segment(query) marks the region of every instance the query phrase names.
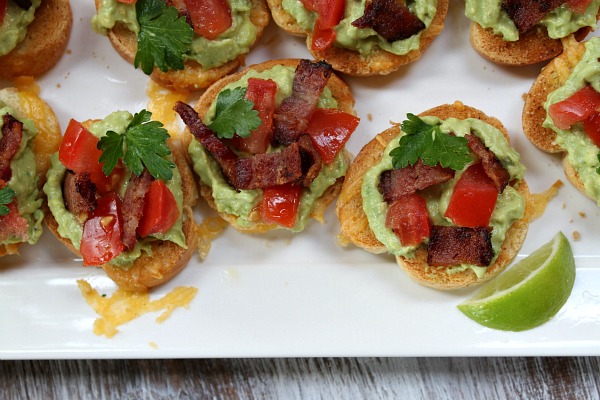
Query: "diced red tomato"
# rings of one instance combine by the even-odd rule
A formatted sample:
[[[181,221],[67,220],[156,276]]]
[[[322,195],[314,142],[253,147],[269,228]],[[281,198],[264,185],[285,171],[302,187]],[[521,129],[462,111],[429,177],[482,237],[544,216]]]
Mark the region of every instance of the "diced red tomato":
[[[194,31],[199,35],[211,40],[215,39],[217,36],[227,30],[232,24],[231,10],[226,0],[183,0],[189,13]]]
[[[345,0],[332,0],[328,1],[322,0],[301,0],[305,8],[309,10],[317,13],[317,18],[314,26],[312,44],[313,49],[320,50],[324,50],[331,46],[335,40],[336,34],[334,29],[336,25],[338,25],[344,14],[345,4]]]
[[[394,231],[403,246],[415,246],[419,244],[429,236],[430,232],[430,226],[425,199],[416,193],[403,196],[389,205],[386,217],[386,226]]]
[[[1,25],[3,21],[6,14],[7,8],[7,0],[0,0],[0,23]]]
[[[96,208],[92,217],[85,222],[80,247],[84,266],[96,266],[104,264],[120,254],[126,248],[122,242],[122,231],[123,221],[121,212],[122,202],[119,196],[115,193],[110,193],[98,199]]]
[[[176,201],[172,193],[162,180],[156,179],[151,185],[144,199],[144,207],[142,217],[139,222],[137,233],[142,238],[151,234],[167,232],[179,218],[179,212]]]
[[[290,228],[294,226],[300,201],[300,195],[302,188],[296,185],[288,184],[264,189],[263,190],[263,200],[261,210],[261,216],[264,221],[268,223],[275,223],[285,227]]]
[[[17,201],[15,197],[7,206],[9,210],[8,214],[0,216],[0,243],[11,237],[18,237],[28,241],[27,228],[28,230],[28,224],[26,219],[19,215]]]
[[[578,14],[584,14],[586,10],[589,5],[592,1],[593,0],[566,0],[566,4],[569,9]]]
[[[488,226],[493,211],[498,197],[498,190],[493,182],[486,174],[481,163],[479,162],[468,167],[466,171],[462,174],[455,186],[447,209],[444,216],[450,218],[457,226],[468,227]]]
[[[600,147],[600,113],[596,112],[588,117],[583,122],[583,126],[584,130],[593,143],[598,147]]]
[[[350,114],[334,109],[316,108],[310,120],[306,130],[316,148],[319,152],[324,162],[327,164],[331,163],[347,141],[358,125],[360,119]]]
[[[246,138],[236,136],[232,139],[232,143],[237,149],[254,154],[261,154],[266,152],[271,141],[272,131],[273,117],[275,109],[275,97],[277,90],[277,84],[271,79],[266,80],[255,78],[249,78],[247,91],[244,97],[254,103],[253,109],[258,111],[261,121],[261,125],[256,129],[252,131],[250,136]]]
[[[576,92],[566,99],[551,105],[548,110],[548,112],[554,123],[560,129],[567,129],[574,123],[582,121],[594,113],[600,110],[600,94],[592,86],[588,85]]]

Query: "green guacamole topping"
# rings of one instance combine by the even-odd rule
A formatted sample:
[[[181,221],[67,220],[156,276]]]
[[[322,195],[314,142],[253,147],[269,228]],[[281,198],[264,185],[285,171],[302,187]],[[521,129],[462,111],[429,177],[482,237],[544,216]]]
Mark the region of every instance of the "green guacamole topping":
[[[203,183],[211,187],[214,200],[218,211],[238,216],[236,223],[243,228],[253,225],[251,213],[254,208],[262,199],[262,190],[237,190],[228,184],[219,166],[206,149],[197,141],[193,140],[188,148],[193,164],[194,169]],[[315,201],[339,178],[345,175],[348,166],[346,161],[340,152],[333,162],[323,166],[322,170],[309,187],[303,190],[295,225],[290,229],[294,232],[298,232],[303,230],[315,205]],[[252,70],[245,74],[241,79],[226,86],[222,89],[233,89],[237,87],[247,87],[249,78],[271,79],[277,83],[276,105],[280,104],[285,98],[291,96],[294,73],[294,68],[282,66],[276,66],[269,70],[260,72]],[[337,102],[333,97],[330,90],[326,87],[319,100],[318,107],[327,108],[337,108]],[[209,109],[204,119],[205,124],[210,124],[215,115],[215,102]]]
[[[43,188],[47,196],[49,208],[58,224],[58,232],[60,236],[71,241],[74,247],[79,249],[83,232],[83,225],[74,214],[70,213],[65,207],[62,190],[62,185],[67,168],[58,160],[58,153],[54,153],[51,158],[52,163],[47,175],[47,181]],[[136,259],[142,255],[143,250],[151,255],[151,241],[156,240],[171,241],[186,249],[186,240],[183,230],[183,195],[181,179],[178,169],[173,168],[173,179],[164,182],[174,196],[180,215],[176,223],[165,234],[154,234],[139,240],[134,249],[130,251],[122,253],[109,262],[111,265],[124,268],[130,267]],[[118,111],[111,114],[101,121],[94,123],[89,131],[99,138],[105,135],[107,131],[111,130],[122,135],[133,117],[129,112]],[[131,172],[127,172],[123,179],[123,183],[119,190],[120,195],[124,195]]]
[[[18,113],[11,108],[0,101],[0,117],[4,116],[5,114],[9,114],[23,123],[23,129],[21,142],[18,150],[14,157],[11,159],[10,166],[12,174],[10,179],[7,183],[7,187],[11,188],[16,194],[19,215],[25,219],[28,225],[27,234],[29,244],[35,244],[38,240],[42,232],[42,227],[43,213],[41,209],[42,201],[38,188],[38,179],[36,173],[36,166],[33,140],[38,133],[37,129],[31,120],[20,117]],[[23,242],[23,237],[9,237],[0,244],[11,244]],[[1,129],[4,121],[0,118],[0,139],[2,136]]]
[[[395,41],[391,43],[379,35],[372,29],[360,29],[350,25],[353,21],[363,16],[366,0],[347,0],[345,6],[344,17],[335,28],[336,36],[335,45],[355,51],[366,57],[378,48],[397,55],[405,55],[411,51],[419,48],[421,32],[407,39]],[[310,11],[305,8],[300,0],[282,0],[282,8],[295,19],[299,26],[308,31],[312,31],[316,18],[316,13]],[[437,0],[409,0],[405,2],[409,9],[425,24],[426,28],[429,27],[437,12]]]
[[[496,35],[501,35],[507,41],[515,41],[519,39],[519,35],[516,27],[513,21],[505,11],[501,9],[502,0],[466,0],[465,7],[465,13],[468,18],[485,28],[491,28]],[[541,19],[540,24],[546,27],[548,32],[549,37],[556,39],[565,37],[584,27],[595,27],[597,13],[600,6],[600,0],[592,0],[584,14],[577,14],[570,10],[565,3]]]
[[[220,66],[242,54],[247,53],[256,39],[257,30],[250,18],[251,4],[250,0],[227,0],[231,10],[232,26],[214,40],[210,40],[195,34],[189,51],[184,55],[184,59],[198,62],[203,68],[208,69]],[[136,17],[135,4],[127,4],[114,0],[102,0],[102,4],[98,9],[97,13],[92,19],[92,26],[95,31],[102,34],[106,34],[108,30],[113,28],[117,22],[124,24],[127,28],[137,34],[139,30],[139,25]]]
[[[556,143],[566,151],[569,162],[578,174],[588,195],[594,199],[600,207],[600,176],[596,171],[600,166],[598,158],[599,149],[589,138],[585,132],[581,123],[574,124],[570,129],[564,130],[557,128],[548,114],[542,126],[556,131]],[[598,59],[600,55],[600,38],[591,38],[585,44],[586,50],[583,57],[573,70],[564,85],[549,94],[544,106],[547,111],[551,105],[569,97],[587,85],[591,85],[596,91],[600,92],[600,63]]]
[[[20,7],[14,2],[8,1],[6,13],[2,22],[0,25],[0,56],[7,54],[13,50],[26,36],[28,26],[34,19],[35,10],[40,6],[42,0],[32,0],[32,5],[29,9],[25,10]]]
[[[385,226],[388,205],[384,200],[379,188],[380,175],[385,171],[393,169],[392,164],[392,158],[389,154],[392,149],[398,147],[400,138],[406,134],[401,131],[399,135],[389,143],[384,151],[381,161],[366,172],[363,179],[362,190],[363,208],[368,219],[370,227],[379,241],[384,244],[390,253],[397,256],[412,258],[418,246],[403,246],[393,231]],[[461,138],[468,134],[474,134],[493,152],[510,175],[511,180],[522,180],[525,172],[525,167],[520,161],[520,156],[510,145],[501,132],[494,127],[480,120],[471,118],[463,120],[452,118],[442,121],[435,117],[421,117],[425,122],[432,125],[440,123],[442,132],[447,133],[453,133]],[[492,232],[492,247],[496,258],[504,241],[507,231],[514,222],[523,217],[525,209],[525,201],[518,191],[511,186],[507,186],[499,196],[490,221]],[[420,192],[426,201],[429,217],[432,224],[449,226],[453,225],[451,220],[443,216],[448,206],[454,186],[464,171],[457,171],[453,179]],[[485,273],[486,268],[472,265],[463,265],[448,268],[446,272],[451,273],[470,268],[480,277]]]

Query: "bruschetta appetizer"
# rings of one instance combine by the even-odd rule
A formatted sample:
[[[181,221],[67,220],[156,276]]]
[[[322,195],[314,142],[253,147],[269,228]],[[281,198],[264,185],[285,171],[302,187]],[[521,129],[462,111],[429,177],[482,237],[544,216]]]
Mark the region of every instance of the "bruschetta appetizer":
[[[531,142],[543,151],[562,154],[565,174],[572,184],[600,205],[600,44],[600,38],[591,38],[587,42],[579,43],[572,39],[564,52],[545,67],[533,84],[526,98],[523,114],[523,128],[525,134]]]
[[[244,62],[245,56],[256,43],[270,19],[267,6],[264,0],[212,0],[208,1],[188,0],[95,0],[97,13],[92,20],[92,26],[97,32],[108,35],[113,46],[122,57],[161,84],[181,90],[193,90],[204,89],[222,77],[238,69]]]
[[[495,63],[520,66],[534,64],[552,59],[563,51],[561,39],[573,33],[578,40],[583,40],[596,25],[600,4],[600,0],[486,0],[466,0],[466,16],[471,20],[470,33],[471,44],[482,56]]]
[[[348,86],[332,72],[331,66],[324,62],[313,62],[306,60],[275,60],[252,66],[241,72],[227,77],[210,87],[194,107],[178,102],[175,108],[188,128],[183,138],[201,187],[201,194],[218,213],[233,226],[242,232],[257,233],[277,228],[287,228],[294,232],[302,231],[311,216],[321,220],[323,211],[339,192],[349,161],[344,145],[359,123],[353,112],[354,101]]]
[[[59,240],[76,254],[82,257],[84,266],[101,266],[120,287],[135,291],[143,291],[167,281],[178,273],[190,259],[196,244],[195,223],[191,209],[198,197],[192,174],[178,148],[168,141],[169,135],[160,122],[150,120],[151,114],[145,109],[133,115],[125,111],[114,112],[102,120],[89,120],[83,123],[71,119],[65,132],[58,152],[54,153],[44,189],[47,199],[46,224]]]
[[[316,59],[322,59],[332,65],[335,70],[356,76],[383,75],[398,70],[401,66],[418,60],[426,49],[442,30],[448,7],[448,0],[410,0],[406,1],[384,0],[336,0],[332,1],[316,0],[267,0],[275,22],[284,30],[294,35],[307,36],[307,45],[309,50]]]
[[[336,208],[341,227],[341,234],[357,246],[374,253],[389,253],[395,256],[399,265],[417,282],[438,289],[453,289],[471,286],[487,281],[503,270],[516,255],[525,238],[528,226],[527,207],[529,200],[528,188],[523,178],[525,169],[518,154],[510,145],[508,134],[500,122],[475,109],[457,102],[452,105],[443,105],[424,112],[418,116],[410,114],[401,126],[396,125],[379,134],[360,151],[349,169]]]
[[[0,256],[16,254],[23,243],[35,244],[41,235],[43,215],[42,206],[43,200],[42,187],[49,164],[50,155],[57,150],[61,135],[58,121],[52,109],[38,97],[35,85],[16,88],[7,88],[0,90]]]
[[[19,76],[39,76],[54,66],[59,60],[65,51],[70,35],[72,24],[72,15],[69,0],[0,0],[0,78],[9,80]]]

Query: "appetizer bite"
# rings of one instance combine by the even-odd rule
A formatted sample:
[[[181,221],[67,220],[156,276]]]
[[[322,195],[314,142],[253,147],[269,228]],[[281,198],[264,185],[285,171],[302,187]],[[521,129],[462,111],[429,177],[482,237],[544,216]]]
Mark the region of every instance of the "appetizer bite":
[[[92,26],[97,32],[108,35],[113,46],[122,57],[161,84],[181,90],[191,90],[204,89],[222,77],[238,69],[244,62],[244,58],[260,37],[269,20],[268,8],[263,0],[214,0],[202,2],[193,0],[95,0],[97,13],[92,20]]]
[[[143,110],[133,115],[125,111],[114,112],[101,121],[91,120],[81,123],[71,120],[66,130],[58,152],[54,153],[44,189],[48,200],[45,220],[47,225],[60,241],[76,254],[82,257],[84,266],[101,266],[120,287],[130,290],[143,291],[171,279],[187,264],[194,250],[196,242],[195,224],[191,208],[195,203],[197,195],[192,173],[179,149],[169,141],[169,135],[160,122],[150,120],[151,113]]]
[[[388,0],[351,1],[339,0],[330,1],[318,0],[267,0],[274,20],[282,29],[294,35],[307,36],[307,46],[312,55],[317,59],[322,59],[332,65],[334,69],[351,75],[362,76],[381,74],[388,74],[399,69],[402,65],[416,61],[442,30],[448,7],[448,0],[411,0],[404,2]]]
[[[548,153],[561,153],[564,158],[562,164],[566,175],[573,185],[600,205],[600,47],[600,38],[592,38],[583,44],[571,39],[564,52],[545,67],[533,84],[526,98],[522,117],[524,133],[535,146]]]
[[[0,90],[0,256],[18,253],[19,248],[23,243],[36,244],[42,232],[43,210],[42,212],[43,195],[41,190],[49,164],[50,155],[57,150],[61,135],[58,121],[52,109],[37,96],[37,86],[24,87],[18,88],[7,88]]]
[[[466,0],[466,16],[471,19],[470,38],[472,46],[484,57],[495,63],[519,66],[533,64],[551,59],[564,50],[560,39],[572,34],[579,40],[583,40],[590,31],[595,28],[600,6],[600,0],[548,0],[544,1],[534,0]]]
[[[452,105],[443,105],[424,112],[418,117],[410,113],[401,126],[394,126],[379,134],[360,151],[348,171],[336,208],[341,227],[341,234],[357,246],[374,253],[392,253],[399,264],[416,282],[438,289],[454,289],[479,284],[492,278],[502,271],[516,255],[525,238],[528,226],[526,208],[529,201],[529,190],[523,178],[525,170],[518,153],[510,146],[508,134],[500,122],[475,109],[458,102]]]
[[[68,0],[0,0],[0,79],[12,79],[19,76],[39,76],[54,66],[59,60],[66,48],[72,25],[72,17],[70,5]]]
[[[358,124],[358,118],[353,115],[354,100],[348,86],[332,72],[331,66],[324,62],[288,59],[271,61],[252,66],[241,72],[225,78],[209,88],[194,107],[178,102],[175,108],[188,128],[184,134],[183,139],[200,182],[201,194],[223,219],[242,232],[257,233],[277,228],[287,228],[294,232],[302,231],[311,216],[321,220],[323,211],[339,192],[349,161],[344,145]]]

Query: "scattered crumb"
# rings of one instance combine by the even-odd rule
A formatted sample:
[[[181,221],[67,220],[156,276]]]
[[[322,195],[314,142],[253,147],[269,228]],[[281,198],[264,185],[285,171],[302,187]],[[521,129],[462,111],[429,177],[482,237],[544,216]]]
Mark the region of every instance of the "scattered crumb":
[[[67,49],[66,52],[66,54],[70,54],[68,55],[72,54],[72,50],[71,49]]]
[[[367,113],[367,117],[368,121],[372,122],[373,120],[373,115],[371,113]]]
[[[574,222],[572,218],[569,222],[569,223],[573,223]]]
[[[573,231],[573,235],[572,233],[573,239],[575,241],[579,241],[581,237],[581,236],[580,232],[576,231]]]
[[[151,341],[151,342],[148,343],[150,347],[156,350],[158,350],[158,346],[157,343]]]
[[[527,93],[523,93],[522,96],[522,100],[525,101],[526,101],[528,93],[527,95]]]
[[[578,215],[582,218],[586,218],[586,213],[584,212],[579,212]]]
[[[562,205],[562,209],[566,209],[566,203],[563,203]]]
[[[59,83],[57,83],[56,86],[57,89],[60,89],[61,88],[61,84]]]

